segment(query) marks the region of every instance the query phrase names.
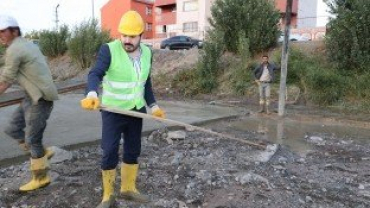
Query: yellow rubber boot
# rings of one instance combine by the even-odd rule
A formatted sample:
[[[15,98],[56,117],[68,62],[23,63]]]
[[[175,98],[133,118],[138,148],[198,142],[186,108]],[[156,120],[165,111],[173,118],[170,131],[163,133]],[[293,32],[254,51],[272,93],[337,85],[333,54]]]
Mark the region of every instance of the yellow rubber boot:
[[[116,175],[116,170],[114,169],[110,170],[102,170],[102,174],[103,192],[103,197],[102,202],[96,207],[99,208],[108,208],[112,207],[115,202],[114,191],[114,186]]]
[[[25,192],[35,190],[46,186],[50,184],[50,178],[47,173],[49,168],[48,165],[47,158],[45,155],[44,157],[36,159],[31,158],[31,164],[30,171],[31,169],[32,178],[30,182],[20,187],[19,191]]]
[[[49,147],[44,149],[45,155],[47,158],[47,159],[51,159],[54,155],[55,154],[53,150]]]
[[[136,188],[136,181],[139,167],[138,164],[128,164],[122,163],[121,168],[121,188],[120,192],[124,199],[138,202],[142,203],[146,203],[150,202],[149,198],[146,196],[139,193],[139,192]]]

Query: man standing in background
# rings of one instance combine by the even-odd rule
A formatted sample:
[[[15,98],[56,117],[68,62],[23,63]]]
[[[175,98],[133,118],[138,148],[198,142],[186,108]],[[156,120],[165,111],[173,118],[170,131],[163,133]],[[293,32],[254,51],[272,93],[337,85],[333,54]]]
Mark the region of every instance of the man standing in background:
[[[274,70],[276,69],[274,65],[270,63],[269,62],[269,58],[267,55],[263,55],[261,64],[255,68],[254,73],[255,81],[258,85],[259,89],[259,100],[260,108],[258,112],[258,113],[262,113],[265,112],[268,114],[272,113],[271,112],[269,107],[270,103],[270,85],[274,80]]]

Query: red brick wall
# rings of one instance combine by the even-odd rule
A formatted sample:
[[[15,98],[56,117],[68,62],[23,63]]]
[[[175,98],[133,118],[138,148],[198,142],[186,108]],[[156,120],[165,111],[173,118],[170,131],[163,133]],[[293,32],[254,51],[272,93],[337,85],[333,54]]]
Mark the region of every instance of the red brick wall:
[[[285,13],[286,9],[287,0],[275,0],[275,6],[281,13]],[[297,14],[298,12],[298,0],[293,0],[292,11],[293,14]]]
[[[137,1],[133,1],[132,4],[132,9],[140,13],[145,23],[149,23],[152,24],[152,30],[150,31],[145,31],[143,35],[144,38],[149,39],[154,37],[155,28],[154,17],[154,7],[152,4],[148,4]],[[151,8],[152,12],[151,14],[146,14],[147,7]]]
[[[299,34],[299,35],[307,37],[311,39],[312,40],[322,40],[324,37],[326,33],[326,28],[324,27],[319,27],[315,28],[308,28],[296,29],[292,29],[291,32],[293,34]]]
[[[152,38],[155,33],[155,27],[153,19],[154,11],[153,5],[144,2],[132,0],[111,0],[101,8],[101,22],[102,28],[106,30],[110,30],[110,36],[113,38],[119,38],[120,34],[118,31],[118,26],[121,18],[124,13],[130,10],[134,10],[138,11],[143,18],[145,23],[152,23],[152,31],[144,31],[144,38]],[[152,8],[152,15],[146,15],[146,7],[148,6]]]
[[[131,1],[127,1],[127,0],[123,1],[119,0],[110,0],[107,4],[102,7],[101,12],[101,22],[102,28],[106,30],[110,30],[110,36],[113,38],[118,38],[120,37],[120,33],[118,31],[118,26],[121,18],[123,14],[129,10],[130,10],[131,6]]]

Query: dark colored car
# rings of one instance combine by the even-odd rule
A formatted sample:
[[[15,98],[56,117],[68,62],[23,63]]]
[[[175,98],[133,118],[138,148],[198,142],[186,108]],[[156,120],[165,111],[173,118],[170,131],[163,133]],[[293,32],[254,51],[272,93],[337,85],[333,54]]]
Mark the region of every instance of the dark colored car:
[[[196,39],[186,36],[175,36],[170,38],[169,38],[162,41],[159,48],[164,49],[172,50],[183,49],[198,48],[202,48],[203,44],[204,43],[200,40]]]

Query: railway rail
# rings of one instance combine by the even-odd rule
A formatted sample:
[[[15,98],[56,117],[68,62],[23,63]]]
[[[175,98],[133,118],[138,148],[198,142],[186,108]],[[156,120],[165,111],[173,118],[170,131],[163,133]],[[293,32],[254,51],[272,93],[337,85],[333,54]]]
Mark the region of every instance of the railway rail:
[[[17,104],[21,102],[25,95],[24,91],[20,90],[16,90],[14,91],[2,94],[0,97],[0,108],[8,106]],[[57,89],[58,89],[58,93],[61,94],[66,93],[85,88],[87,82],[83,81],[72,81],[68,80],[70,81],[65,81],[56,83]]]

